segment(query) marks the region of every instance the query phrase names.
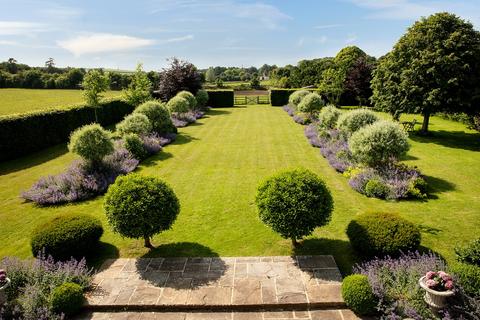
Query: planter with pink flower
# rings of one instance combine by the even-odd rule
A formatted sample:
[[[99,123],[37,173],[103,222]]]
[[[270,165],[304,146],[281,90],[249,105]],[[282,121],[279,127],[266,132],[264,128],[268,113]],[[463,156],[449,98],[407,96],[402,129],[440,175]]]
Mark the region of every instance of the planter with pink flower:
[[[5,270],[0,269],[0,306],[4,305],[6,301],[6,297],[5,290],[10,284],[10,280],[7,276]]]
[[[420,278],[419,283],[422,288],[426,291],[425,296],[425,300],[427,304],[433,308],[438,310],[444,308],[446,304],[446,298],[454,295],[454,283],[452,277],[444,271],[429,271],[426,275]]]

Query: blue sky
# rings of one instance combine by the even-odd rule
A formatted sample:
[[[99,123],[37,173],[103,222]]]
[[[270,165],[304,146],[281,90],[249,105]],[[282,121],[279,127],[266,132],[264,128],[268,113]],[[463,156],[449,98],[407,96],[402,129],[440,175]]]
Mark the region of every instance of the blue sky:
[[[148,71],[166,66],[166,59],[173,56],[188,60],[201,68],[218,65],[229,66],[259,66],[264,63],[281,65],[294,64],[299,60],[335,55],[338,50],[348,45],[357,45],[368,53],[377,57],[388,52],[396,41],[414,21],[422,16],[441,11],[453,12],[472,22],[476,28],[480,30],[480,0],[437,1],[389,0],[258,0],[146,0],[126,1],[120,0],[50,1],[0,0],[0,61],[13,57],[20,62],[38,66],[43,65],[47,58],[54,57],[58,66],[102,67],[110,68],[133,69],[140,60]]]

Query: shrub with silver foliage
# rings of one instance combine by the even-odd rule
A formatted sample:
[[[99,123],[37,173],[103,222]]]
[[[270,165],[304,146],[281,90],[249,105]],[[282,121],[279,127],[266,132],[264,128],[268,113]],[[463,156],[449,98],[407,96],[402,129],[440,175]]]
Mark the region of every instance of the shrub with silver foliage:
[[[335,106],[331,105],[327,105],[324,109],[323,107],[318,117],[319,121],[319,126],[324,129],[332,129],[334,128],[341,113]]]
[[[310,93],[307,95],[302,99],[298,105],[298,111],[309,114],[312,114],[320,110],[324,105],[324,101],[322,100],[321,96],[316,93]]]
[[[71,135],[68,147],[70,151],[77,154],[87,161],[92,162],[100,162],[106,155],[111,154],[114,150],[114,146],[111,138],[109,132],[104,129],[98,124],[90,124],[82,127],[74,131]]]
[[[296,108],[303,98],[310,93],[309,91],[305,90],[300,90],[292,93],[289,98],[289,104],[295,107]]]
[[[138,113],[134,113],[127,116],[124,120],[117,124],[116,129],[122,136],[128,134],[133,133],[139,135],[146,135],[152,131],[152,125],[146,115]]]
[[[373,123],[379,120],[379,117],[373,112],[369,110],[365,109],[358,109],[340,115],[337,122],[337,128],[341,131],[348,136],[352,135],[356,131],[365,126]]]

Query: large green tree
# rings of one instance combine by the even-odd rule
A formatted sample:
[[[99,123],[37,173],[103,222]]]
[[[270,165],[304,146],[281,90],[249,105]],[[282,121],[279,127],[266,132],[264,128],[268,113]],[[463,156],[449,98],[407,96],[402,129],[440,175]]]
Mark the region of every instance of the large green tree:
[[[473,28],[472,24],[461,19],[456,15],[448,13],[437,13],[416,22],[400,39],[394,47],[392,51],[380,60],[372,81],[373,96],[372,101],[378,109],[389,112],[397,120],[403,112],[416,113],[421,113],[424,117],[422,128],[422,133],[428,133],[429,116],[436,112],[445,112],[449,113],[464,112],[468,114],[478,113],[480,106],[480,33]]]

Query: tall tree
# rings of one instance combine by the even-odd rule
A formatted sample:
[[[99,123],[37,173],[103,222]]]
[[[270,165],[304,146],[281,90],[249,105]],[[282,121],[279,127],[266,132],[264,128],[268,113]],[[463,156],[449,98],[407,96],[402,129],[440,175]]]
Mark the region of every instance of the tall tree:
[[[123,90],[123,96],[126,101],[132,105],[137,106],[151,99],[151,93],[152,85],[147,75],[143,70],[143,66],[142,63],[138,63],[134,74],[132,80],[127,89]]]
[[[200,74],[195,66],[189,62],[180,60],[176,58],[172,58],[170,61],[170,67],[163,69],[160,73],[159,90],[157,91],[163,101],[167,101],[177,94],[179,92],[185,90],[190,92],[195,95],[202,85],[201,79],[202,79]]]
[[[52,72],[53,71],[55,67],[55,63],[53,58],[51,56],[50,59],[49,57],[45,63],[45,67],[46,67],[48,72]]]
[[[319,88],[321,93],[326,96],[330,104],[331,103],[337,105],[339,104],[340,97],[343,91],[343,85],[344,81],[343,72],[335,68],[329,68],[322,73],[322,79],[319,84]]]
[[[353,64],[351,68],[347,71],[344,86],[345,91],[353,93],[360,106],[364,105],[372,95],[372,90],[370,85],[372,77],[372,73],[374,68],[374,64],[365,57],[359,57]]]
[[[206,71],[205,80],[210,83],[216,82],[215,81],[216,78],[214,69],[211,67]]]
[[[9,58],[7,61],[8,64],[7,67],[9,73],[14,74],[16,73],[18,69],[17,64],[17,60],[13,58]]]
[[[372,101],[377,108],[391,113],[394,118],[399,118],[400,114],[406,112],[422,114],[424,118],[422,126],[422,133],[427,133],[430,115],[436,112],[444,112],[451,113],[464,112],[468,114],[479,113],[480,98],[480,33],[473,28],[472,24],[461,19],[456,15],[444,12],[435,14],[414,23],[395,45],[392,51],[380,60],[372,81],[373,94]]]

